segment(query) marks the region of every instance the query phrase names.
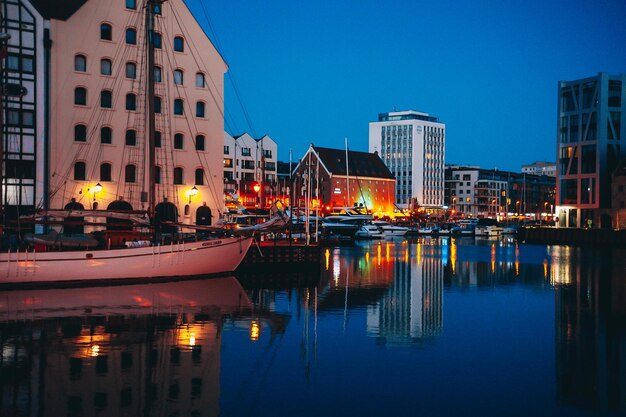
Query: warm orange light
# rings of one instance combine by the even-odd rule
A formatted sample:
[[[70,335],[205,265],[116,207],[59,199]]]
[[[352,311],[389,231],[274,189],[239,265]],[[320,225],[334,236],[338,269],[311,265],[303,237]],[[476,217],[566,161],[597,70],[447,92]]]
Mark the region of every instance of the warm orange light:
[[[250,331],[250,340],[253,341],[258,341],[260,336],[260,328],[259,323],[255,320],[253,320],[251,324]]]
[[[254,192],[258,193],[260,191],[261,187],[259,183],[255,183],[253,187]]]

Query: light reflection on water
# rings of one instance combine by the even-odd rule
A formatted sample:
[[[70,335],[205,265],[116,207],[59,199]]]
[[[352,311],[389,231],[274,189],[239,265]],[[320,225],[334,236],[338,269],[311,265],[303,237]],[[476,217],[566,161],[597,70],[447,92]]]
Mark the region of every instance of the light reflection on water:
[[[26,291],[0,293],[2,360],[0,415],[145,415],[254,416],[503,415],[620,415],[626,412],[626,251],[518,244],[515,240],[430,239],[360,242],[352,246],[324,250],[319,271],[281,272],[240,278],[244,288],[233,278],[175,283],[91,289]]]

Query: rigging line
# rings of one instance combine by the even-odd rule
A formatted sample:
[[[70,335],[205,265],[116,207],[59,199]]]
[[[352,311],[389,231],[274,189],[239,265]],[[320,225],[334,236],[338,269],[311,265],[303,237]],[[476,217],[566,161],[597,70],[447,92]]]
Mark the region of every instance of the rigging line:
[[[217,34],[213,28],[213,23],[210,18],[209,14],[204,6],[204,1],[200,0],[199,2],[202,9],[202,14],[203,14],[213,38],[212,41],[218,52],[224,59],[227,63],[228,61],[225,56],[224,51],[217,35]],[[230,132],[240,132],[231,111],[225,108],[225,112],[230,120],[230,125],[225,116],[224,120],[227,125]],[[229,78],[233,77],[232,76],[230,71],[227,71]],[[233,81],[231,78],[231,84]]]
[[[203,56],[193,42],[188,42],[189,49],[190,54],[199,69],[204,71],[205,74],[211,82],[213,88],[207,87],[207,89],[213,101],[220,112],[222,117],[224,117],[224,99],[223,95],[220,95],[218,85],[211,75],[211,71],[204,64],[204,62],[199,62],[196,58],[196,56]],[[185,26],[181,24],[177,14],[172,8],[172,12],[177,23],[183,34],[188,39],[192,39],[188,32],[185,32]],[[207,35],[207,40],[210,40]],[[195,54],[193,50],[193,49],[195,49]],[[216,93],[218,96],[216,99]],[[221,81],[219,84],[222,85]],[[215,46],[211,43],[213,47]]]
[[[207,185],[214,200],[219,213],[221,214],[220,203],[222,199],[220,196],[224,192],[218,193],[214,183],[211,179],[212,175],[211,166],[206,159],[206,155],[202,155],[196,150],[196,155],[201,166],[207,169],[203,171],[203,177],[205,177]],[[194,118],[193,117],[190,124],[189,116],[185,120],[191,136],[192,141],[195,149],[196,143],[194,132],[197,133],[199,129]],[[176,90],[178,96],[181,96],[180,91],[182,89],[187,107],[192,116],[194,112],[186,90],[181,84],[180,86],[174,82],[174,87]],[[178,68],[175,53],[171,57],[167,54],[168,61],[172,68]],[[200,66],[194,54],[190,51],[192,57],[198,66]],[[182,25],[175,14],[175,19],[182,31]],[[173,66],[170,58],[174,61],[175,67]],[[223,133],[222,131],[221,136],[223,141]],[[190,126],[192,122],[194,129]],[[223,118],[223,112],[220,112],[220,113]],[[204,111],[208,112],[208,108]]]
[[[101,91],[107,89],[113,91],[115,88],[118,81],[116,77],[104,77],[103,80],[101,76],[101,80],[99,83],[96,91]],[[125,48],[123,42],[118,42],[112,60],[111,59],[112,64],[118,62],[120,53],[124,52]],[[94,120],[99,121],[100,119],[104,119],[104,112],[97,113],[93,112],[90,116],[87,122],[87,126],[95,125]],[[69,174],[73,166],[76,161],[80,156],[80,154],[75,154],[71,164],[67,169]],[[131,22],[132,24],[133,14],[130,14],[125,23],[124,27],[128,27]],[[89,158],[89,148],[84,156],[85,160]],[[97,65],[99,60],[95,59],[92,65]],[[68,127],[70,130],[70,134],[72,127],[76,124],[71,124],[73,125]],[[101,56],[94,52],[93,56]],[[107,58],[108,60],[108,56],[104,56],[100,59]],[[108,86],[112,79],[112,84],[110,87]],[[62,166],[67,162],[64,162],[60,165]],[[108,121],[112,118],[111,114]],[[71,152],[68,156],[72,156]],[[136,20],[139,17],[135,16]],[[96,51],[99,49],[98,47]],[[100,69],[101,72],[101,66]]]

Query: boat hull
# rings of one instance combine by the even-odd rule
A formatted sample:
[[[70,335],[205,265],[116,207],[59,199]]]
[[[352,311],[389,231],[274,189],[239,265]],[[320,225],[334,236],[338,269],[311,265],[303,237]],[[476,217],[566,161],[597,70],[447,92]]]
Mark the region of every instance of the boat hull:
[[[220,239],[180,243],[174,243],[170,245],[141,247],[124,249],[51,252],[12,252],[0,254],[0,284],[23,284],[79,282],[160,278],[226,274],[233,272],[242,261],[252,242],[252,237],[229,237]]]

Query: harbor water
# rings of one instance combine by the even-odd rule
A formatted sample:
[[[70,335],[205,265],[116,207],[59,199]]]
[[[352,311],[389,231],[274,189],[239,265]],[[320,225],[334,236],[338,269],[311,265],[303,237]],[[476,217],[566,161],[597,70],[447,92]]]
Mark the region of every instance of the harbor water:
[[[275,271],[230,277],[165,283],[104,287],[0,291],[0,341],[2,350],[0,376],[0,415],[8,416],[452,416],[626,416],[626,250],[586,247],[527,245],[511,239],[420,238],[361,242],[325,249],[319,269],[286,272],[277,266]]]

